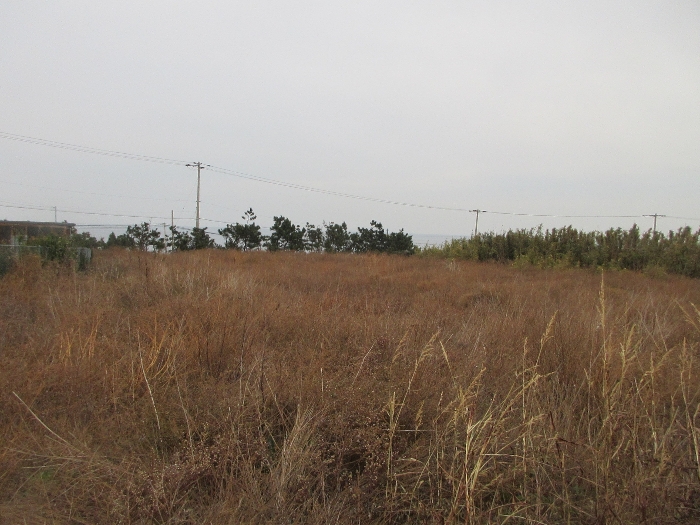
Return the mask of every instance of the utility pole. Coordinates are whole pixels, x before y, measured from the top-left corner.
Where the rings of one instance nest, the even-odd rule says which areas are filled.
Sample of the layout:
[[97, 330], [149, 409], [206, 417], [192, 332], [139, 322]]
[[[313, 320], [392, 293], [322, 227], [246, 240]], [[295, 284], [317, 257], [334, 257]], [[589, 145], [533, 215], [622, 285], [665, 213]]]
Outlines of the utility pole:
[[200, 223], [200, 192], [201, 170], [203, 166], [201, 162], [197, 162], [190, 164], [186, 164], [186, 166], [191, 167], [197, 167], [197, 175], [198, 173], [197, 182], [197, 191], [196, 212], [196, 228], [199, 229]]
[[665, 215], [659, 214], [650, 214], [646, 215], [643, 215], [647, 217], [653, 217], [654, 219], [653, 228], [653, 232], [655, 235], [657, 228], [657, 217], [666, 217]]
[[59, 222], [57, 220], [57, 208], [58, 207], [54, 206], [54, 221], [55, 223]]
[[174, 237], [174, 212], [175, 211], [171, 210], [171, 247], [170, 252], [172, 253], [174, 250], [174, 241], [173, 243]]
[[481, 213], [485, 212], [485, 210], [475, 209], [473, 210], [469, 210], [470, 212], [475, 213], [476, 213], [476, 219], [475, 226], [474, 235], [475, 237], [478, 233], [478, 225], [479, 213]]

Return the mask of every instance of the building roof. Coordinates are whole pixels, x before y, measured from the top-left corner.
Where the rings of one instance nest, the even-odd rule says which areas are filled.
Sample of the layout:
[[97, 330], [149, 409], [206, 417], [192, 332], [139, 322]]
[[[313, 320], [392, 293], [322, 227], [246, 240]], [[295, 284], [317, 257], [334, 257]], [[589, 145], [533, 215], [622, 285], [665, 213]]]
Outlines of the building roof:
[[25, 227], [29, 226], [40, 227], [75, 227], [75, 223], [61, 222], [47, 222], [25, 221], [16, 221], [0, 220], [0, 226], [18, 226]]

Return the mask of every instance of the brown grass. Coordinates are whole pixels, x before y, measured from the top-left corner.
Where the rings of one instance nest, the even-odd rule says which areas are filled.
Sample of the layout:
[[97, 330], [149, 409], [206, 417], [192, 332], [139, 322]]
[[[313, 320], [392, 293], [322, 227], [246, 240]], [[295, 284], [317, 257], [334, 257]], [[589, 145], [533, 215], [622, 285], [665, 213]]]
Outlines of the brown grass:
[[656, 278], [627, 272], [598, 273], [575, 270], [519, 270], [503, 266], [401, 257], [216, 251], [162, 255], [110, 251], [100, 254], [87, 274], [28, 261], [0, 281], [0, 521], [8, 523], [515, 523], [697, 523], [700, 519], [700, 313], [700, 281], [674, 277]]

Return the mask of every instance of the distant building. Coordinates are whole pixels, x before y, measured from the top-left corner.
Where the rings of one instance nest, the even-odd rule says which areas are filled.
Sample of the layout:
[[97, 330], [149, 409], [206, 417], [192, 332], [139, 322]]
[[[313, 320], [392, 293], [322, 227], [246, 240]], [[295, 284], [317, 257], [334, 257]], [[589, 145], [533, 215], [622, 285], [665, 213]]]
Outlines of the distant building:
[[16, 245], [23, 241], [29, 240], [33, 238], [54, 235], [62, 237], [69, 237], [74, 230], [76, 224], [65, 222], [61, 223], [51, 222], [11, 221], [4, 220], [0, 222], [0, 244]]

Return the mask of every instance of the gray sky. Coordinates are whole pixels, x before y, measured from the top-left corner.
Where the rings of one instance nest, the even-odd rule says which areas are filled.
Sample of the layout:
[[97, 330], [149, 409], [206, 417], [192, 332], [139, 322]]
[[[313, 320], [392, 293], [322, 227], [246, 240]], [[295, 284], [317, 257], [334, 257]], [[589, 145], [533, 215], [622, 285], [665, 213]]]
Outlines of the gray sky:
[[[0, 3], [0, 131], [95, 148], [205, 163], [259, 177], [357, 195], [434, 206], [549, 215], [637, 215], [657, 213], [694, 219], [659, 219], [660, 230], [700, 225], [700, 4], [697, 0], [550, 2], [274, 2], [52, 1], [6, 0]], [[0, 139], [0, 219], [53, 220], [53, 211], [6, 207], [12, 204], [144, 217], [131, 218], [58, 212], [58, 219], [84, 224], [128, 224], [175, 214], [181, 226], [193, 225], [197, 171], [184, 167], [95, 155]], [[285, 215], [296, 223], [347, 222], [352, 230], [376, 218], [393, 231], [468, 235], [474, 227], [474, 214], [394, 205], [344, 198], [265, 184], [204, 170], [202, 184], [202, 218], [234, 223], [251, 206], [266, 227], [275, 215]], [[568, 225], [589, 229], [652, 225], [652, 219], [537, 217], [481, 214], [479, 230]], [[87, 227], [93, 234], [106, 235], [110, 230]], [[203, 221], [211, 232], [224, 225]]]

